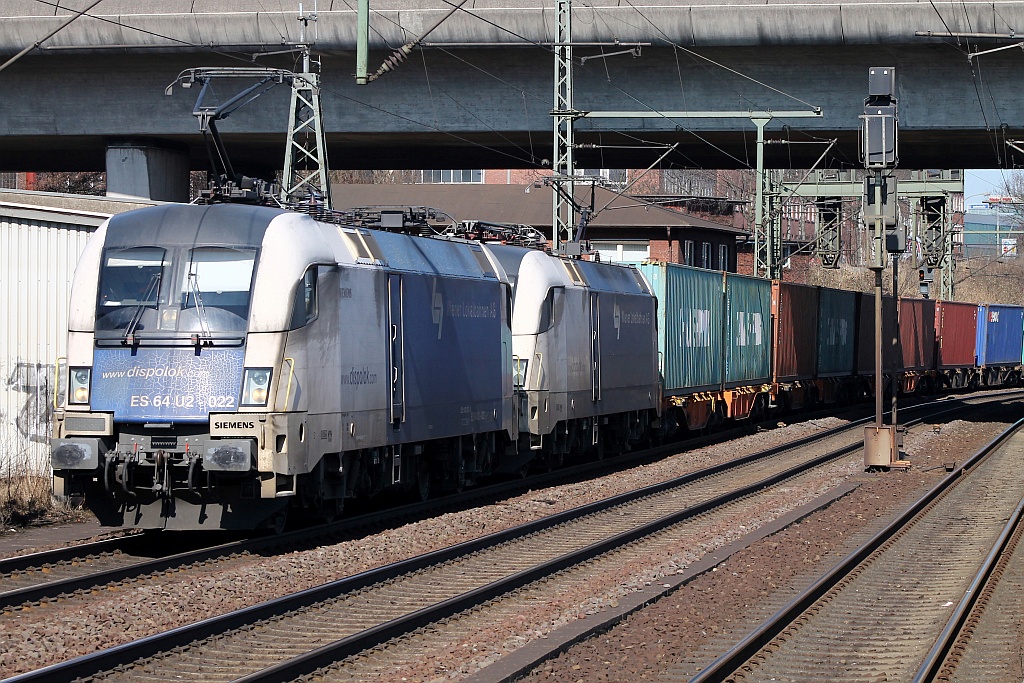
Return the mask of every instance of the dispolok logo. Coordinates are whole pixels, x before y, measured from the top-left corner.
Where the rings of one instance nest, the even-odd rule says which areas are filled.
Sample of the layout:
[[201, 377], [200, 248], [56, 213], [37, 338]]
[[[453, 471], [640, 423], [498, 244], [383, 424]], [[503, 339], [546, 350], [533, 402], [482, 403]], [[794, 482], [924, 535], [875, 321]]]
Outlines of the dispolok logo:
[[999, 323], [999, 311], [995, 310], [989, 310], [989, 322], [995, 323]]
[[438, 326], [437, 338], [441, 339], [442, 333], [444, 312], [443, 303], [443, 297], [442, 293], [437, 291], [437, 278], [433, 278], [432, 283], [432, 322]]
[[736, 337], [736, 344], [739, 347], [754, 346], [761, 346], [763, 342], [762, 335], [762, 315], [758, 312], [741, 312], [736, 313], [737, 330]]
[[614, 326], [617, 332], [617, 339], [620, 338], [622, 327], [626, 325], [639, 325], [648, 326], [651, 322], [651, 315], [648, 311], [623, 310], [617, 300], [613, 309], [613, 318]]

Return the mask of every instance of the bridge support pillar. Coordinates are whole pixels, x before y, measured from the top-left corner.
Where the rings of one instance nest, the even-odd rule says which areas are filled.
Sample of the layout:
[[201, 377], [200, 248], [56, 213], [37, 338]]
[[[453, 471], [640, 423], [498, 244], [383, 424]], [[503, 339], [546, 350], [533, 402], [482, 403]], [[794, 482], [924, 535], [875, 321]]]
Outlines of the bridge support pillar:
[[140, 198], [164, 201], [189, 202], [189, 177], [190, 167], [188, 155], [186, 151], [154, 145], [152, 142], [131, 141], [109, 141], [106, 147], [107, 196], [123, 198]]

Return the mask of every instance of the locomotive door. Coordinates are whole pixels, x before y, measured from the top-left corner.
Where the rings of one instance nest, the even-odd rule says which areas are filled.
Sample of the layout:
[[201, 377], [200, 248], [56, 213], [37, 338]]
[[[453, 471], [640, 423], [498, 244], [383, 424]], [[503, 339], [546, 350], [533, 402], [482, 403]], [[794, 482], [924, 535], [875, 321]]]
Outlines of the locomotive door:
[[389, 324], [389, 350], [390, 384], [389, 388], [390, 404], [390, 417], [393, 427], [397, 429], [405, 419], [404, 344], [403, 294], [402, 277], [396, 274], [388, 274]]
[[600, 327], [600, 308], [599, 293], [590, 291], [590, 322], [592, 346], [591, 353], [591, 360], [593, 401], [601, 400], [601, 350]]

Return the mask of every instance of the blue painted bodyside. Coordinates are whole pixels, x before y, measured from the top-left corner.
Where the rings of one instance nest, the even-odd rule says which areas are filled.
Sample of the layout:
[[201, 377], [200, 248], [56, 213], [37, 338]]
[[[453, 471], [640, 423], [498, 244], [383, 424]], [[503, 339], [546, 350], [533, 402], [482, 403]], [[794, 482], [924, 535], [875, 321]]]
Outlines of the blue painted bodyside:
[[91, 409], [101, 412], [112, 412], [116, 422], [206, 422], [210, 411], [237, 411], [243, 370], [244, 349], [203, 348], [143, 348], [99, 348], [94, 351]]
[[1021, 364], [1024, 345], [1024, 307], [1005, 305], [987, 304], [979, 307], [978, 326], [978, 367], [1005, 366], [1015, 366]]
[[[414, 274], [402, 274], [405, 420], [399, 428], [390, 432], [389, 443], [397, 443], [500, 430], [502, 426], [503, 402], [503, 355], [512, 353], [502, 342], [502, 328], [506, 323], [501, 314], [502, 285], [495, 279], [475, 279]], [[426, 240], [415, 240], [417, 246]]]

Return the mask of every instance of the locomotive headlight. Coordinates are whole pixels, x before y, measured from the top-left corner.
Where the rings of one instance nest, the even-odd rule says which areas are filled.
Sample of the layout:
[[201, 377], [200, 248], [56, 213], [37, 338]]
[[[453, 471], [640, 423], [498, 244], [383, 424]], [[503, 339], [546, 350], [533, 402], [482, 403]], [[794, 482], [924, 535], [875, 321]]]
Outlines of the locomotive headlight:
[[91, 378], [91, 369], [87, 368], [72, 368], [70, 372], [69, 403], [76, 404], [86, 404], [89, 402]]
[[253, 368], [244, 370], [241, 405], [256, 406], [266, 406], [268, 398], [268, 392], [272, 370], [269, 368]]

